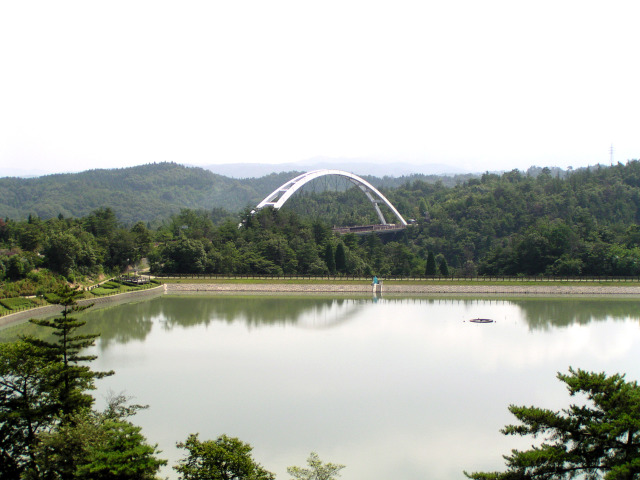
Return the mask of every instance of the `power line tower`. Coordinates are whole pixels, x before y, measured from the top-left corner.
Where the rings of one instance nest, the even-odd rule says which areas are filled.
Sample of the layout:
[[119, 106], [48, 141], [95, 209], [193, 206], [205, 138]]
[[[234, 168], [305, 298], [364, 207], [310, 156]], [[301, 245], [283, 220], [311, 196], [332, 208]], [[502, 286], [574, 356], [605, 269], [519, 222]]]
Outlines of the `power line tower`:
[[614, 151], [613, 144], [611, 144], [610, 149], [610, 166], [613, 166], [613, 153]]

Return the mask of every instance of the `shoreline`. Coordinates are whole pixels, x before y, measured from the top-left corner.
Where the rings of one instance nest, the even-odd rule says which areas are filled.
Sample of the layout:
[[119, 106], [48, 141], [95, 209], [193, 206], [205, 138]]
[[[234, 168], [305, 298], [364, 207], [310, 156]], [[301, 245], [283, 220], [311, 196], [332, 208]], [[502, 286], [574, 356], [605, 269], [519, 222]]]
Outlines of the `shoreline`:
[[[166, 283], [154, 288], [138, 291], [134, 291], [92, 299], [84, 299], [77, 302], [81, 305], [91, 303], [98, 305], [113, 305], [147, 297], [166, 294], [200, 293], [219, 294], [321, 294], [396, 295], [515, 295], [552, 296], [640, 296], [640, 286], [608, 286], [516, 285], [427, 285], [383, 284], [377, 293], [373, 290], [373, 286], [368, 284], [258, 283], [253, 284], [215, 283], [184, 283]], [[50, 305], [17, 312], [0, 317], [0, 329], [33, 318], [41, 318], [58, 314], [63, 308], [57, 305]]]
[[[419, 285], [394, 284], [381, 284], [378, 293], [383, 294], [488, 294], [543, 295], [640, 295], [640, 286], [600, 286], [532, 285]], [[164, 283], [166, 293], [195, 292], [220, 292], [291, 293], [351, 293], [374, 294], [373, 286], [366, 284], [352, 284], [258, 283], [254, 284], [214, 283], [186, 283]]]
[[[166, 292], [163, 284], [156, 287], [143, 290], [125, 292], [117, 294], [99, 297], [78, 300], [78, 305], [85, 305], [89, 304], [100, 305], [115, 305], [119, 303], [125, 303], [129, 301], [162, 294]], [[31, 318], [38, 318], [49, 317], [60, 314], [64, 307], [54, 304], [43, 306], [21, 311], [0, 317], [0, 329], [20, 322], [29, 320]]]

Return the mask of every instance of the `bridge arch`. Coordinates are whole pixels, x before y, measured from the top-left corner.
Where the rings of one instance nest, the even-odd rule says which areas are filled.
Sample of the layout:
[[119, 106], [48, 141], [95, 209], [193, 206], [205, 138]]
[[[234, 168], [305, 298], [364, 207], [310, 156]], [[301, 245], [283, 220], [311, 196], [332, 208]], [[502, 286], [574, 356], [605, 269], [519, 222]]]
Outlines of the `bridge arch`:
[[344, 177], [360, 188], [372, 204], [382, 225], [389, 225], [379, 207], [379, 203], [384, 203], [396, 217], [402, 226], [407, 226], [407, 222], [386, 197], [367, 181], [356, 175], [345, 171], [330, 169], [319, 169], [302, 174], [285, 183], [270, 194], [256, 206], [256, 211], [269, 206], [277, 209], [281, 208], [288, 199], [299, 189], [307, 183], [317, 178], [327, 175], [332, 175]]

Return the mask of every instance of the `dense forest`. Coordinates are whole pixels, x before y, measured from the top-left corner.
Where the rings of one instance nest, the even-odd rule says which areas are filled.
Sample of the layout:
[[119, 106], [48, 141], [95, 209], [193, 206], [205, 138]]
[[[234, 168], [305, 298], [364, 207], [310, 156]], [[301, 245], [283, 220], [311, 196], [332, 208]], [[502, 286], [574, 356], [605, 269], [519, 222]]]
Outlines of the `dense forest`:
[[[23, 220], [4, 215], [0, 223], [0, 280], [23, 283], [22, 292], [46, 278], [60, 276], [71, 279], [118, 271], [147, 259], [153, 273], [215, 273], [300, 274], [321, 275], [329, 273], [364, 275], [557, 275], [640, 276], [640, 161], [631, 161], [624, 165], [597, 167], [559, 174], [547, 169], [525, 173], [516, 170], [501, 174], [487, 173], [450, 187], [439, 181], [409, 180], [399, 186], [380, 189], [406, 218], [415, 219], [415, 223], [399, 233], [364, 235], [338, 235], [331, 230], [333, 225], [365, 224], [376, 220], [372, 207], [357, 187], [333, 191], [309, 191], [296, 194], [281, 210], [265, 209], [252, 216], [248, 207], [239, 214], [231, 214], [214, 203], [207, 209], [182, 208], [154, 226], [144, 221], [129, 222], [113, 208], [101, 206], [80, 217], [65, 216], [62, 212], [47, 219], [34, 214]], [[160, 200], [154, 208], [165, 208]]]
[[[30, 214], [45, 220], [61, 215], [74, 218], [83, 217], [100, 208], [109, 208], [115, 212], [119, 221], [129, 226], [141, 221], [157, 225], [182, 209], [204, 209], [221, 208], [231, 212], [239, 212], [246, 207], [255, 205], [280, 185], [302, 173], [293, 171], [267, 175], [262, 177], [237, 179], [221, 176], [204, 169], [165, 162], [128, 168], [91, 170], [80, 173], [50, 175], [34, 178], [20, 178], [10, 177], [0, 178], [0, 216], [20, 220], [27, 219]], [[413, 175], [409, 177], [363, 177], [377, 187], [397, 187], [409, 180], [421, 180], [433, 183], [439, 180], [447, 186], [452, 186], [474, 176], [460, 175], [448, 177]]]

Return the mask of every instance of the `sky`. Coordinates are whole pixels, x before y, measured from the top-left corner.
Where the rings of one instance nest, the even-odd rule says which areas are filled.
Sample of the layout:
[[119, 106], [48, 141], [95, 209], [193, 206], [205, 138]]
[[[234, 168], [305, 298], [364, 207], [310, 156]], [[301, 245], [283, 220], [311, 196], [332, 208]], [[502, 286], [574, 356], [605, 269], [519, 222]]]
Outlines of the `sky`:
[[25, 1], [0, 3], [0, 176], [80, 171], [97, 168], [116, 168], [165, 161], [194, 165], [233, 163], [286, 163], [321, 158], [450, 165], [454, 169], [476, 172], [521, 169], [536, 166], [578, 167], [640, 158], [640, 95], [637, 28], [639, 1], [508, 0], [388, 1], [365, 0], [175, 1]]

